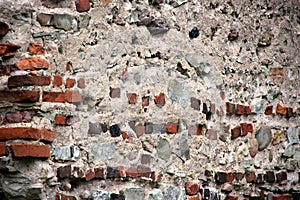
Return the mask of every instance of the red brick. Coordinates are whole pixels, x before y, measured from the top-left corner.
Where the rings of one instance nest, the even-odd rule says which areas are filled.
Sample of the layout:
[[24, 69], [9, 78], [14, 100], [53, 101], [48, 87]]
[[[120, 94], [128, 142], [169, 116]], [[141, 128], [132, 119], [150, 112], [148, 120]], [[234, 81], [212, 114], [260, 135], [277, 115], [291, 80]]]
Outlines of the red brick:
[[43, 69], [47, 69], [49, 68], [49, 64], [45, 59], [41, 58], [25, 58], [16, 63], [16, 66], [21, 70], [30, 70]]
[[75, 90], [71, 91], [66, 91], [65, 96], [66, 102], [73, 103], [77, 103], [82, 102], [82, 98], [80, 92], [78, 90]]
[[247, 131], [251, 133], [253, 133], [253, 125], [251, 124], [247, 124]]
[[27, 144], [26, 144], [12, 144], [11, 146], [12, 152], [14, 157], [26, 157], [43, 158], [49, 158], [50, 156], [50, 149], [48, 145]]
[[94, 177], [95, 179], [95, 173], [92, 169], [88, 169], [85, 174], [86, 176], [86, 181], [89, 181], [93, 179]]
[[283, 68], [279, 67], [275, 68], [270, 68], [270, 76], [283, 76], [284, 75]]
[[255, 172], [246, 172], [245, 175], [246, 181], [249, 183], [255, 183], [256, 179], [256, 175]]
[[288, 194], [278, 194], [273, 196], [273, 200], [292, 200], [292, 195]]
[[[78, 167], [74, 166], [72, 172], [72, 176], [76, 178], [83, 178], [85, 175], [83, 169], [82, 169]], [[68, 173], [66, 177], [69, 177], [71, 175], [71, 171], [69, 176]]]
[[4, 36], [8, 33], [9, 29], [8, 23], [7, 25], [5, 22], [1, 22], [0, 20], [0, 38]]
[[203, 135], [202, 131], [203, 127], [203, 125], [201, 124], [197, 124], [199, 125], [192, 125], [188, 127], [188, 134], [191, 135]]
[[186, 183], [185, 186], [186, 194], [189, 195], [194, 195], [198, 193], [200, 188], [199, 185], [200, 184], [194, 183]]
[[294, 115], [293, 108], [289, 107], [287, 108], [286, 117], [288, 118], [292, 117]]
[[127, 177], [136, 178], [138, 177], [138, 172], [136, 168], [135, 167], [132, 167], [128, 168], [125, 172]]
[[86, 87], [85, 81], [86, 80], [82, 78], [80, 79], [79, 79], [77, 83], [77, 87], [83, 89]]
[[29, 86], [43, 86], [50, 85], [50, 80], [51, 80], [49, 76], [28, 76], [24, 75], [26, 76], [12, 76], [8, 78], [8, 84], [7, 82], [8, 87], [12, 87]]
[[113, 98], [120, 98], [120, 94], [121, 92], [120, 88], [110, 88], [110, 97]]
[[238, 196], [228, 195], [226, 199], [227, 200], [238, 200]]
[[276, 111], [276, 113], [282, 115], [286, 115], [287, 109], [287, 108], [279, 104], [277, 104]]
[[7, 153], [6, 149], [6, 145], [5, 142], [0, 142], [0, 156], [6, 155]]
[[231, 115], [235, 113], [235, 104], [229, 103], [231, 102], [226, 102], [226, 111], [227, 115]]
[[162, 107], [165, 105], [165, 94], [161, 92], [159, 95], [155, 96], [155, 100], [154, 100], [156, 105], [161, 108]]
[[76, 197], [67, 195], [57, 192], [55, 198], [55, 200], [76, 200]]
[[244, 136], [248, 134], [248, 132], [247, 123], [242, 123], [240, 124], [241, 130], [241, 136]]
[[252, 112], [250, 106], [244, 106], [244, 112], [246, 115], [250, 115]]
[[64, 165], [66, 166], [62, 166], [57, 169], [57, 177], [60, 178], [69, 178], [71, 175], [72, 170], [72, 166], [70, 165]]
[[240, 136], [241, 132], [241, 128], [242, 127], [239, 126], [235, 127], [235, 128], [231, 130], [231, 139], [235, 139]]
[[21, 46], [15, 44], [9, 43], [0, 43], [0, 56], [5, 57], [10, 57], [14, 56], [15, 51], [21, 48]]
[[138, 173], [139, 178], [140, 177], [144, 177], [149, 178], [151, 177], [151, 170], [150, 168], [143, 165], [139, 165], [137, 169]]
[[56, 75], [54, 76], [53, 85], [54, 87], [58, 87], [62, 85], [62, 77], [58, 75]]
[[66, 123], [66, 115], [62, 114], [57, 114], [55, 117], [54, 121], [55, 125], [65, 125]]
[[244, 113], [244, 106], [239, 104], [237, 104], [236, 107], [236, 114], [239, 115], [243, 115]]
[[67, 77], [65, 86], [66, 88], [70, 88], [74, 87], [74, 86], [76, 82], [76, 80], [72, 78], [68, 78]]
[[135, 104], [137, 101], [137, 94], [135, 93], [127, 93], [128, 103], [131, 104]]
[[0, 76], [9, 75], [13, 72], [18, 70], [16, 66], [14, 65], [0, 65]]
[[235, 178], [235, 173], [231, 172], [227, 172], [229, 173], [226, 173], [226, 182], [232, 182]]
[[176, 134], [178, 131], [178, 124], [172, 123], [168, 123], [167, 126], [167, 133], [169, 133]]
[[39, 100], [39, 91], [27, 91], [23, 90], [13, 91], [2, 91], [4, 90], [0, 91], [0, 101], [17, 102], [38, 102]]
[[45, 53], [44, 47], [40, 44], [38, 43], [30, 43], [30, 44], [27, 50], [28, 50], [29, 54], [34, 55], [44, 55]]
[[44, 129], [38, 129], [30, 127], [3, 127], [5, 128], [0, 128], [0, 140], [4, 140], [23, 139], [27, 139], [36, 140], [40, 139], [46, 141], [53, 141], [55, 138], [57, 133], [55, 131], [51, 131]]
[[44, 102], [54, 102], [61, 103], [65, 102], [65, 93], [61, 92], [45, 92], [44, 90], [42, 98]]
[[129, 138], [130, 137], [127, 132], [123, 131], [121, 131], [122, 138], [124, 139], [124, 140]]
[[271, 115], [273, 111], [273, 106], [271, 105], [269, 106], [267, 106], [265, 110], [265, 115]]
[[144, 107], [149, 106], [150, 101], [150, 97], [148, 96], [144, 96], [146, 97], [142, 97], [142, 106]]
[[90, 5], [89, 0], [76, 0], [76, 8], [78, 12], [86, 12], [90, 10]]
[[94, 169], [95, 177], [95, 178], [99, 178], [104, 179], [104, 169], [99, 167]]
[[187, 197], [187, 200], [201, 200], [200, 196], [198, 195], [196, 196], [191, 196]]

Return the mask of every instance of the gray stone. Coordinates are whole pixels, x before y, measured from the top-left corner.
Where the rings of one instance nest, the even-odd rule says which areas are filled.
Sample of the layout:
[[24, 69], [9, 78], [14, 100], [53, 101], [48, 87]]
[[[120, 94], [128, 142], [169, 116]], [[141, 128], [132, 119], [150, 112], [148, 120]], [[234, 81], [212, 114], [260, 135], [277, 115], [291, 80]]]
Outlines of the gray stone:
[[73, 21], [75, 20], [73, 16], [68, 14], [54, 14], [53, 17], [53, 24], [55, 28], [63, 29], [63, 30], [67, 31], [72, 29], [73, 25]]
[[283, 156], [290, 158], [291, 157], [295, 154], [295, 150], [293, 145], [292, 144], [288, 144], [284, 151]]
[[253, 100], [253, 102], [251, 104], [251, 111], [254, 113], [259, 114], [263, 114], [265, 110], [265, 101], [263, 100]]
[[39, 13], [37, 16], [37, 21], [41, 24], [39, 25], [45, 26], [49, 26], [53, 25], [53, 15], [51, 14]]
[[116, 57], [118, 53], [118, 47], [114, 47], [112, 50], [111, 55], [111, 57]]
[[178, 148], [174, 149], [172, 152], [182, 160], [185, 161], [190, 159], [190, 152], [188, 140], [188, 134], [177, 134], [179, 135], [175, 138], [175, 143], [177, 143]]
[[299, 132], [297, 128], [288, 128], [286, 134], [287, 132], [287, 136], [289, 143], [294, 144], [300, 143], [299, 142]]
[[145, 196], [144, 189], [140, 188], [128, 188], [124, 190], [124, 195], [126, 200], [128, 199], [129, 200], [144, 200], [145, 198]]
[[199, 149], [199, 153], [200, 153], [208, 157], [209, 157], [210, 151], [210, 147], [208, 143], [207, 142], [203, 142], [200, 147]]
[[212, 67], [211, 66], [209, 63], [201, 63], [203, 62], [200, 63], [198, 68], [196, 68], [196, 72], [198, 76], [202, 75], [206, 75], [210, 73]]
[[253, 163], [253, 160], [242, 160], [244, 161], [240, 161], [239, 166], [240, 164], [240, 168], [244, 168], [245, 169], [250, 168]]
[[156, 188], [155, 188], [151, 190], [148, 195], [146, 199], [147, 200], [163, 200], [163, 194], [161, 190]]
[[71, 148], [72, 158], [76, 158], [74, 159], [79, 158], [80, 154], [80, 148], [77, 146], [72, 146]]
[[115, 146], [114, 142], [91, 142], [88, 148], [88, 161], [91, 162], [94, 160], [97, 161], [106, 161], [113, 158], [113, 157], [115, 150]]
[[163, 124], [153, 124], [153, 133], [165, 133], [166, 131], [166, 124], [162, 123]]
[[185, 57], [186, 60], [190, 66], [196, 69], [198, 68], [200, 63], [199, 62], [197, 58], [194, 54], [187, 54]]
[[169, 83], [168, 92], [169, 90], [169, 96], [172, 101], [172, 103], [177, 103], [184, 107], [188, 105], [189, 104], [189, 100], [188, 87], [187, 82], [183, 81], [171, 80]]
[[164, 138], [161, 138], [158, 143], [157, 147], [156, 148], [158, 156], [162, 159], [166, 161], [170, 158], [171, 154], [171, 148], [170, 144], [168, 140]]
[[10, 176], [12, 177], [3, 177], [2, 184], [2, 190], [5, 195], [6, 198], [9, 199], [22, 200], [27, 199], [29, 190], [28, 192], [27, 186], [30, 186], [31, 182], [32, 181], [28, 178], [24, 177]]
[[100, 190], [96, 190], [98, 191], [93, 191], [91, 197], [92, 195], [92, 199], [95, 200], [109, 200], [110, 198], [110, 193], [106, 191]]
[[186, 198], [185, 191], [183, 187], [182, 189], [172, 185], [163, 184], [160, 186], [160, 190], [161, 188], [163, 194], [164, 200], [185, 200]]
[[84, 28], [88, 26], [91, 18], [89, 15], [82, 15], [78, 17], [78, 28]]
[[66, 146], [62, 146], [64, 147], [55, 147], [53, 153], [55, 160], [59, 160], [66, 161], [71, 160], [71, 151], [70, 147]]
[[270, 144], [272, 140], [272, 136], [270, 127], [266, 126], [262, 126], [258, 131], [255, 136], [257, 140], [258, 144], [258, 150], [261, 151], [265, 149]]
[[99, 122], [93, 123], [89, 122], [89, 128], [88, 133], [91, 134], [100, 134], [102, 133], [101, 124]]
[[298, 161], [300, 161], [300, 146], [294, 146], [295, 154], [294, 152], [293, 159], [294, 159]]

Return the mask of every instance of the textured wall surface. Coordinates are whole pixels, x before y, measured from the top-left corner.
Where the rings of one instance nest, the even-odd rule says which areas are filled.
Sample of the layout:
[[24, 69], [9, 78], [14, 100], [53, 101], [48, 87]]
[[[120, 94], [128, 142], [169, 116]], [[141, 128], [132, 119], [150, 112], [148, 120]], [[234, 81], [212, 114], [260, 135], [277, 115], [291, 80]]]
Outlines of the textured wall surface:
[[300, 200], [300, 4], [299, 0], [282, 1], [278, 0], [242, 0], [238, 1], [198, 0], [0, 0], [0, 199], [99, 200], [225, 200], [249, 199], [254, 200]]

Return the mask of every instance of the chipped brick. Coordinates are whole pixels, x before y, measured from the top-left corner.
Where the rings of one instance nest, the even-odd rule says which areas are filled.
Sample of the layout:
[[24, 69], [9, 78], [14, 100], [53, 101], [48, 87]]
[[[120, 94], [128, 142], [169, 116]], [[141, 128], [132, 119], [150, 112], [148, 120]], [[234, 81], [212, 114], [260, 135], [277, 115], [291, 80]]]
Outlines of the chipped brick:
[[62, 77], [58, 75], [56, 75], [52, 78], [54, 78], [53, 82], [53, 86], [56, 87], [60, 87], [62, 84]]
[[287, 108], [279, 104], [277, 104], [276, 111], [276, 113], [282, 115], [286, 115], [287, 109]]
[[69, 90], [71, 91], [66, 91], [65, 96], [65, 101], [69, 103], [77, 103], [82, 102], [82, 97], [79, 91], [77, 90]]
[[227, 115], [231, 115], [235, 113], [235, 104], [229, 103], [231, 102], [226, 102], [226, 113]]
[[0, 91], [0, 101], [17, 102], [38, 102], [39, 100], [39, 91], [17, 90], [19, 91], [2, 91], [4, 90]]
[[67, 78], [66, 81], [65, 87], [68, 88], [73, 88], [76, 82], [77, 81], [73, 78]]
[[49, 62], [42, 58], [26, 58], [17, 62], [16, 65], [20, 70], [31, 70], [44, 69], [48, 69], [49, 67]]
[[186, 194], [189, 195], [195, 195], [199, 192], [200, 186], [199, 188], [199, 184], [195, 183], [186, 183], [185, 186]]
[[215, 130], [211, 129], [207, 129], [206, 133], [206, 137], [211, 140], [217, 140], [218, 138], [218, 134]]
[[136, 178], [138, 177], [138, 172], [136, 168], [135, 167], [132, 167], [128, 168], [125, 172], [127, 177]]
[[287, 172], [282, 171], [282, 172], [277, 173], [276, 176], [276, 181], [280, 183], [280, 182], [288, 180], [287, 179]]
[[165, 105], [165, 94], [161, 92], [159, 95], [155, 96], [155, 100], [154, 100], [156, 105], [161, 108], [162, 107]]
[[215, 174], [215, 178], [216, 182], [221, 183], [225, 183], [226, 181], [226, 176], [227, 178], [226, 172], [218, 172]]
[[27, 50], [29, 54], [34, 55], [44, 55], [45, 53], [44, 47], [40, 44], [38, 43], [33, 43], [31, 42]]
[[131, 104], [135, 104], [137, 101], [137, 94], [135, 93], [127, 93], [128, 103]]
[[235, 178], [235, 173], [231, 172], [227, 172], [229, 173], [226, 173], [226, 182], [232, 182]]
[[5, 142], [0, 142], [0, 156], [7, 155], [6, 144]]
[[292, 195], [288, 194], [277, 194], [273, 196], [273, 200], [292, 200], [292, 198], [293, 200]]
[[4, 37], [8, 32], [9, 31], [9, 27], [8, 24], [7, 24], [4, 22], [0, 22], [0, 38]]
[[236, 107], [236, 114], [239, 115], [243, 115], [244, 113], [244, 106], [239, 104], [237, 104]]
[[65, 125], [66, 123], [66, 115], [62, 114], [57, 114], [55, 117], [54, 121], [55, 125]]
[[250, 183], [255, 183], [256, 181], [256, 176], [255, 172], [251, 172], [249, 171], [245, 173], [245, 177], [247, 182]]
[[42, 96], [42, 100], [45, 102], [52, 102], [61, 103], [65, 102], [65, 93], [61, 92], [48, 92], [44, 91]]
[[146, 97], [142, 97], [142, 106], [145, 107], [149, 106], [150, 101], [150, 97], [148, 96], [144, 96]]
[[283, 68], [279, 67], [277, 68], [270, 68], [270, 76], [283, 76], [284, 75]]
[[275, 175], [273, 171], [267, 171], [266, 174], [266, 181], [270, 183], [274, 183], [275, 181]]
[[266, 107], [265, 111], [265, 115], [271, 115], [273, 111], [273, 105], [270, 105]]
[[71, 173], [72, 169], [71, 165], [65, 165], [67, 166], [62, 166], [57, 169], [57, 177], [60, 178], [67, 178], [71, 176]]
[[167, 133], [169, 133], [176, 134], [178, 131], [178, 124], [172, 123], [168, 123], [167, 126]]
[[14, 56], [15, 51], [16, 51], [22, 47], [19, 45], [14, 44], [10, 43], [0, 43], [0, 56], [4, 57], [5, 58], [11, 57]]
[[90, 10], [90, 5], [89, 0], [76, 0], [76, 8], [78, 12], [86, 12]]
[[93, 179], [94, 177], [95, 179], [95, 173], [92, 169], [88, 169], [85, 174], [85, 177], [86, 181], [89, 181]]
[[99, 167], [94, 169], [95, 178], [105, 179], [104, 178], [104, 169]]

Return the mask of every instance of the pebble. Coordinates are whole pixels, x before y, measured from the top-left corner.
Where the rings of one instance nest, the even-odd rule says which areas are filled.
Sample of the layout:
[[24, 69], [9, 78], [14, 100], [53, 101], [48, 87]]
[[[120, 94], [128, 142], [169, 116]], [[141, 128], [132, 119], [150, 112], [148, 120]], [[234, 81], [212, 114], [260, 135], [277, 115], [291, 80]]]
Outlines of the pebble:
[[272, 140], [272, 136], [270, 127], [266, 126], [262, 126], [259, 130], [255, 136], [257, 140], [258, 144], [258, 150], [261, 151], [265, 149], [270, 144]]
[[199, 29], [196, 27], [194, 27], [189, 33], [189, 37], [192, 39], [197, 38], [199, 35]]

